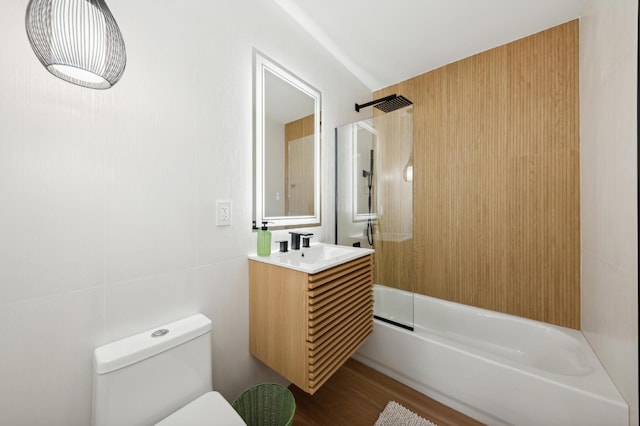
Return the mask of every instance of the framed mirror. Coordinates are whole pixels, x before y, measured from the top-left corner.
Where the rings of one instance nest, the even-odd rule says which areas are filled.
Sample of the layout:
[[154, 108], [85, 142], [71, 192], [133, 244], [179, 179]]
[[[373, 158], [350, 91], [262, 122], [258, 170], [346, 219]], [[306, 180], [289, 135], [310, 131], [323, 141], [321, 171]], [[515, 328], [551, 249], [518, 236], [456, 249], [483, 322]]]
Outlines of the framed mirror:
[[254, 105], [255, 109], [254, 130], [254, 167], [255, 171], [254, 194], [254, 217], [258, 226], [264, 221], [272, 222], [271, 226], [283, 226], [316, 225], [320, 224], [320, 160], [321, 132], [320, 123], [321, 95], [318, 90], [258, 51], [254, 51]]

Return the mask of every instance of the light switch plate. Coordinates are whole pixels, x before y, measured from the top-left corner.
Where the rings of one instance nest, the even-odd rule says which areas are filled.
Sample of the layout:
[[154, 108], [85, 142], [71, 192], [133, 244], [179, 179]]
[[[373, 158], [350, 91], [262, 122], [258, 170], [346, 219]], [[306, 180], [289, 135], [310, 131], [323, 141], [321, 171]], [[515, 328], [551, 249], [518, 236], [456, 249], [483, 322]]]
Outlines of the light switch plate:
[[220, 226], [224, 226], [231, 225], [232, 214], [231, 207], [231, 201], [216, 201], [216, 225]]

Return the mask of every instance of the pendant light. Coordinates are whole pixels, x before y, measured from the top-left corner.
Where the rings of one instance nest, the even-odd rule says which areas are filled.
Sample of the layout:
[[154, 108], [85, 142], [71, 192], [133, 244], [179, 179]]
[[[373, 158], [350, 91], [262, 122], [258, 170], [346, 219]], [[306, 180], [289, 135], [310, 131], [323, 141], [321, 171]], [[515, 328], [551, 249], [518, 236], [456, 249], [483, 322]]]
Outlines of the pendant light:
[[66, 81], [85, 87], [96, 89], [108, 89], [118, 82], [124, 71], [126, 63], [126, 54], [124, 42], [119, 28], [104, 0], [30, 0], [27, 9], [25, 22], [27, 34], [31, 45], [39, 60], [50, 73]]

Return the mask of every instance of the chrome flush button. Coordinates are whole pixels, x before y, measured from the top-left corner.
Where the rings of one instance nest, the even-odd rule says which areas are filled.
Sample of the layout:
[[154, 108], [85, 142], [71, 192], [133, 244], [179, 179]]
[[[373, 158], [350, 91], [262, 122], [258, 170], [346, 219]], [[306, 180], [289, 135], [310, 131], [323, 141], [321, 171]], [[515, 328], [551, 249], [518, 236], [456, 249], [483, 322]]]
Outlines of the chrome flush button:
[[169, 330], [167, 329], [158, 329], [151, 334], [151, 337], [155, 338], [156, 337], [161, 337], [169, 333]]

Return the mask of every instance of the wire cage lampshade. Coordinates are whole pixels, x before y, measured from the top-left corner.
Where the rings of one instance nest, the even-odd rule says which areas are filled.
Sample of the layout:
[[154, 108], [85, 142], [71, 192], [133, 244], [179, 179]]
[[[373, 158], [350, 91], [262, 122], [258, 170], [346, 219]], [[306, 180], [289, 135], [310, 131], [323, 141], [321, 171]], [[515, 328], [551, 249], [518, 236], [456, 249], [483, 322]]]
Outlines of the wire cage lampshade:
[[85, 87], [96, 89], [108, 89], [118, 82], [124, 71], [126, 63], [126, 54], [124, 42], [119, 28], [104, 0], [30, 0], [27, 9], [25, 21], [28, 38], [33, 49], [39, 60], [50, 73], [66, 81]]

